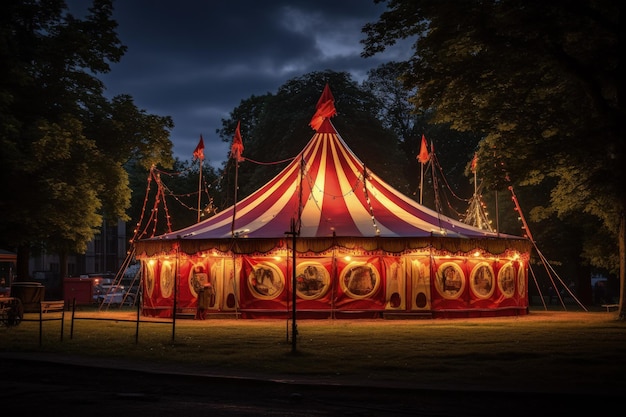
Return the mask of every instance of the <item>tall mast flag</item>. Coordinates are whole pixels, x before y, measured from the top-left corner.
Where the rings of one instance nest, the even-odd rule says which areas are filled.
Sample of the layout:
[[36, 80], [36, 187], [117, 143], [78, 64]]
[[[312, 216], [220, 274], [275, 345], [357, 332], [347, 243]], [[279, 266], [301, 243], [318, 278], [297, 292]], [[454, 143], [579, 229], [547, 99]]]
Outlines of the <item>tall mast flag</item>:
[[421, 164], [420, 185], [420, 205], [423, 201], [423, 191], [424, 169], [424, 165], [429, 161], [430, 157], [428, 150], [426, 139], [424, 134], [422, 135], [420, 151], [417, 157], [418, 160]]
[[430, 158], [430, 156], [428, 152], [428, 149], [427, 142], [424, 135], [422, 135], [421, 144], [421, 146], [419, 154], [417, 157], [420, 163], [424, 164], [428, 162]]
[[478, 195], [477, 194], [478, 187], [477, 182], [477, 161], [478, 159], [476, 151], [471, 162], [471, 170], [474, 176], [474, 196]]
[[242, 155], [244, 149], [241, 135], [240, 130], [240, 121], [238, 121], [236, 128], [235, 133], [231, 147], [230, 156], [231, 158], [235, 159], [235, 184], [234, 197], [233, 214], [231, 224], [231, 234], [234, 238], [236, 236], [235, 229], [236, 218], [237, 212], [237, 201], [238, 179], [238, 172], [239, 162], [243, 161], [244, 159]]
[[203, 138], [201, 133], [200, 137], [199, 142], [193, 152], [193, 160], [199, 160], [200, 166], [199, 172], [198, 193], [198, 201], [197, 220], [199, 223], [201, 216], [201, 195], [202, 173], [202, 166], [204, 158], [204, 143]]
[[309, 124], [313, 129], [317, 131], [321, 126], [324, 119], [329, 118], [336, 115], [336, 109], [334, 105], [334, 98], [327, 82], [324, 88], [323, 92], [318, 101], [316, 107], [316, 111], [311, 120]]
[[193, 152], [193, 156], [194, 160], [197, 159], [203, 160], [204, 158], [204, 144], [202, 135], [200, 135], [200, 139], [198, 144]]
[[475, 153], [471, 163], [471, 171], [474, 173], [476, 173], [477, 167], [477, 162], [478, 158], [477, 157], [477, 153]]
[[232, 144], [230, 154], [231, 158], [236, 159], [237, 163], [243, 161], [242, 155], [244, 148], [240, 131], [240, 120], [238, 122]]

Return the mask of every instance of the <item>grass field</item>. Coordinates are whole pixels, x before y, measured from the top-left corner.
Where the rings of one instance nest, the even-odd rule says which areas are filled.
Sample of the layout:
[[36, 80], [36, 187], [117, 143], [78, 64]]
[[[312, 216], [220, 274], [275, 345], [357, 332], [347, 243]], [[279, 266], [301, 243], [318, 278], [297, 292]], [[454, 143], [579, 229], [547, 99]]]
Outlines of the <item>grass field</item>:
[[[530, 310], [530, 315], [515, 317], [460, 319], [365, 320], [299, 320], [295, 354], [290, 336], [291, 323], [283, 320], [210, 319], [205, 321], [177, 320], [175, 327], [167, 320], [140, 322], [138, 333], [133, 311], [78, 312], [72, 326], [68, 313], [64, 324], [64, 339], [60, 342], [60, 321], [43, 322], [43, 342], [39, 346], [39, 322], [28, 320], [13, 328], [0, 327], [0, 364], [3, 359], [2, 353], [18, 352], [36, 357], [53, 355], [116, 360], [128, 364], [145, 364], [156, 367], [165, 366], [207, 373], [263, 376], [273, 378], [313, 378], [328, 382], [353, 381], [442, 388], [449, 386], [465, 388], [544, 390], [572, 391], [585, 393], [602, 392], [621, 392], [626, 386], [626, 323], [618, 321], [615, 313]], [[26, 318], [37, 318], [35, 314], [27, 314]]]

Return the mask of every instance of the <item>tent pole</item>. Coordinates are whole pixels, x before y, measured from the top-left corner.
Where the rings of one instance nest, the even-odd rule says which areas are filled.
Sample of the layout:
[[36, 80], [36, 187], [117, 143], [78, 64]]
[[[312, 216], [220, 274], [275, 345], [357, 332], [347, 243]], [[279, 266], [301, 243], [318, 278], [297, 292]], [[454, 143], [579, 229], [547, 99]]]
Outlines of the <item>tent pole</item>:
[[[289, 313], [291, 310], [290, 300], [289, 296], [287, 296], [286, 303], [286, 316], [287, 314], [286, 326], [285, 331], [286, 329], [286, 342], [289, 343], [289, 334], [290, 336], [289, 324], [292, 319], [292, 317]], [[289, 272], [289, 264], [288, 259], [289, 261], [289, 246], [287, 241], [286, 240], [284, 244], [286, 255], [287, 253], [286, 257], [287, 261], [286, 262], [287, 272]], [[293, 281], [292, 284], [292, 293], [294, 290], [293, 285]], [[287, 231], [286, 234], [290, 234]], [[292, 268], [293, 270], [293, 266], [292, 264]], [[293, 218], [292, 221], [293, 223]]]
[[335, 309], [336, 307], [335, 302], [336, 290], [336, 286], [339, 280], [338, 274], [337, 259], [337, 247], [336, 234], [334, 230], [333, 231], [332, 261], [331, 268], [332, 272], [331, 277], [331, 319], [336, 319], [336, 313]]
[[178, 287], [178, 283], [179, 279], [178, 279], [180, 264], [180, 237], [179, 235], [176, 244], [175, 242], [176, 248], [176, 264], [174, 274], [174, 298], [173, 302], [172, 323], [172, 342], [176, 341], [175, 340], [175, 333], [176, 323], [177, 309]]
[[291, 352], [296, 354], [297, 346], [297, 323], [296, 294], [296, 285], [297, 281], [296, 272], [296, 239], [297, 235], [296, 226], [296, 221], [293, 217], [291, 220], [291, 227], [289, 232], [286, 232], [287, 235], [291, 235], [292, 239], [292, 307], [292, 347]]
[[499, 225], [499, 210], [498, 195], [498, 191], [496, 190], [494, 191], [495, 195], [495, 202], [496, 220], [496, 233], [500, 234], [499, 233], [500, 230]]
[[[236, 253], [232, 250], [232, 260], [233, 264], [232, 269], [232, 280], [233, 294], [235, 298], [235, 312], [237, 319], [239, 316], [239, 298], [237, 295], [237, 286], [238, 278], [236, 262]], [[226, 261], [224, 259], [224, 264], [222, 276], [225, 276]]]
[[201, 199], [202, 179], [203, 163], [203, 159], [199, 159], [199, 173], [198, 194], [198, 201], [197, 222], [200, 222], [201, 214]]
[[231, 235], [235, 237], [235, 222], [237, 205], [238, 181], [238, 167], [239, 163], [237, 159], [235, 159], [235, 186], [234, 193], [233, 214], [231, 226]]
[[420, 184], [420, 204], [423, 204], [423, 185], [424, 167], [424, 163], [420, 163], [421, 167]]
[[295, 220], [292, 227], [292, 291], [292, 309], [293, 313], [292, 330], [292, 353], [296, 352], [297, 331], [296, 316], [296, 283], [297, 279], [296, 274], [296, 231]]
[[441, 203], [439, 196], [438, 185], [435, 167], [435, 162], [437, 162], [437, 166], [439, 166], [438, 161], [435, 160], [436, 156], [433, 150], [433, 143], [431, 140], [431, 156], [429, 161], [431, 164], [431, 174], [433, 183], [434, 199], [434, 209], [439, 215], [443, 213]]

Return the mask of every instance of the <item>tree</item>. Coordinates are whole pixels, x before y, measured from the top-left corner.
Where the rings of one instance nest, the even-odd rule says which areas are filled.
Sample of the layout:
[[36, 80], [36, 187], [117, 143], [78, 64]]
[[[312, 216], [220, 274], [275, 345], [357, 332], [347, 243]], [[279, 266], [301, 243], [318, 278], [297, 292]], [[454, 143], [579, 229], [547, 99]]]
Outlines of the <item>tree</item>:
[[[238, 181], [239, 189], [238, 198], [245, 197], [274, 176], [284, 167], [286, 162], [298, 154], [315, 133], [309, 126], [317, 102], [327, 82], [334, 96], [338, 114], [332, 120], [342, 137], [369, 169], [396, 186], [406, 188], [406, 179], [398, 176], [396, 166], [404, 166], [404, 159], [399, 150], [397, 139], [390, 130], [384, 128], [377, 118], [377, 101], [372, 95], [360, 87], [347, 73], [330, 71], [310, 73], [290, 80], [280, 87], [276, 94], [269, 94], [244, 100], [231, 114], [231, 118], [222, 120], [222, 128], [217, 132], [223, 141], [232, 142], [237, 121], [241, 121], [240, 128], [244, 144], [244, 157], [249, 159], [240, 164]], [[232, 159], [225, 168], [226, 178], [232, 178]], [[232, 184], [224, 187], [234, 188]]]
[[3, 2], [0, 23], [0, 136], [3, 194], [0, 210], [1, 244], [18, 249], [18, 279], [26, 279], [28, 275], [28, 258], [31, 245], [42, 245], [61, 256], [61, 275], [65, 275], [65, 255], [74, 252], [82, 253], [102, 223], [103, 218], [127, 219], [126, 210], [130, 203], [130, 192], [125, 164], [133, 157], [147, 165], [153, 163], [172, 164], [169, 131], [173, 126], [171, 118], [148, 115], [135, 107], [130, 96], [121, 96], [109, 101], [103, 95], [103, 84], [95, 75], [108, 72], [111, 64], [119, 61], [126, 50], [119, 40], [115, 31], [117, 24], [111, 19], [112, 5], [111, 0], [94, 0], [83, 21], [67, 13], [65, 1], [58, 0], [23, 1], [10, 0]]
[[414, 147], [411, 153], [419, 152], [420, 139], [424, 129], [420, 129], [420, 118], [428, 117], [414, 112], [414, 108], [410, 101], [411, 96], [415, 94], [415, 90], [406, 89], [400, 79], [407, 66], [396, 62], [388, 62], [368, 71], [367, 78], [363, 83], [363, 88], [374, 96], [377, 100], [377, 117], [382, 121], [384, 126], [393, 131], [402, 143], [408, 143], [415, 141]]
[[621, 287], [619, 317], [625, 320], [626, 228], [626, 207], [624, 146], [623, 61], [620, 45], [619, 16], [623, 14], [623, 4], [614, 1], [588, 0], [539, 2], [497, 1], [467, 1], [444, 5], [435, 0], [388, 0], [386, 10], [377, 22], [364, 26], [364, 57], [376, 54], [401, 39], [415, 38], [414, 50], [403, 79], [408, 89], [417, 87], [418, 94], [412, 99], [417, 109], [434, 109], [436, 122], [450, 123], [454, 129], [483, 134], [479, 152], [479, 167], [490, 187], [496, 189], [520, 185], [536, 186], [549, 180], [554, 180], [546, 210], [562, 218], [578, 213], [590, 214], [603, 222], [601, 233], [611, 236], [618, 254]]
[[[423, 195], [423, 204], [455, 218], [465, 212], [473, 187], [468, 178], [466, 167], [471, 160], [481, 137], [470, 132], [461, 132], [450, 129], [449, 123], [436, 124], [431, 122], [434, 113], [430, 110], [416, 111], [410, 97], [417, 93], [416, 89], [407, 89], [402, 82], [402, 76], [406, 68], [406, 64], [390, 62], [368, 71], [368, 77], [363, 83], [363, 88], [377, 98], [378, 117], [386, 128], [394, 132], [398, 139], [400, 148], [405, 155], [404, 173], [409, 183], [408, 189], [413, 196], [419, 194]], [[421, 169], [417, 156], [420, 152], [422, 135], [426, 137], [429, 147], [433, 145], [436, 152], [436, 159], [432, 162], [438, 162], [440, 166], [434, 166], [435, 170], [430, 169], [424, 173], [424, 191], [419, 193]], [[433, 171], [440, 180], [433, 180]], [[445, 171], [445, 179], [441, 177]]]

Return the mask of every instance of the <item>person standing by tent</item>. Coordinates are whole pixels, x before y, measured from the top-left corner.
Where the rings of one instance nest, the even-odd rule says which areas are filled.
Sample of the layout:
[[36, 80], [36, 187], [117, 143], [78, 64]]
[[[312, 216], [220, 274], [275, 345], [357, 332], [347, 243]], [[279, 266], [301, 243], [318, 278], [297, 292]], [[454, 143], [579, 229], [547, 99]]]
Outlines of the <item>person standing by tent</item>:
[[213, 293], [211, 285], [209, 283], [205, 283], [202, 288], [199, 289], [198, 293], [197, 304], [197, 308], [196, 319], [201, 320], [206, 320], [206, 313], [210, 303], [211, 293]]

